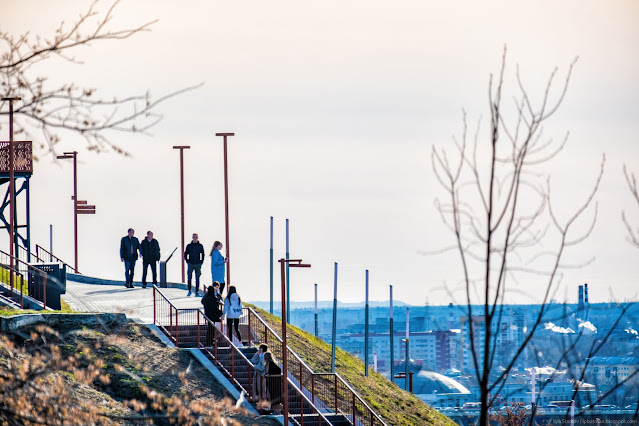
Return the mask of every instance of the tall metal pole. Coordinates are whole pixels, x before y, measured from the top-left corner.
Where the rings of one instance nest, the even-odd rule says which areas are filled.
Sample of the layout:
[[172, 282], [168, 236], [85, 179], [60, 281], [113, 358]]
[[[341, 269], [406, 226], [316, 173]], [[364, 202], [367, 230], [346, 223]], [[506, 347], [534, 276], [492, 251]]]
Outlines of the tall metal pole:
[[227, 147], [227, 137], [236, 135], [233, 133], [216, 133], [216, 136], [222, 136], [223, 138], [224, 169], [225, 202], [225, 219], [226, 241], [226, 256], [228, 260], [226, 270], [227, 275], [226, 280], [226, 284], [227, 288], [230, 288], [231, 282], [231, 276], [230, 269], [231, 262], [230, 257], [229, 218], [228, 184]]
[[285, 277], [287, 268], [286, 269], [285, 263], [287, 266], [289, 262], [295, 262], [294, 267], [310, 267], [310, 264], [302, 264], [300, 260], [294, 260], [280, 259], [279, 261], [281, 265], [281, 292], [282, 314], [281, 318], [282, 322], [282, 338], [283, 342], [282, 351], [282, 386], [283, 408], [284, 425], [288, 426], [289, 423], [288, 418], [289, 409], [288, 392], [288, 381], [287, 344], [287, 321], [285, 320], [286, 316], [286, 281]]
[[280, 260], [281, 268], [281, 280], [282, 326], [282, 338], [283, 342], [282, 353], [282, 384], [283, 388], [282, 391], [283, 403], [284, 425], [288, 426], [288, 384], [287, 377], [288, 379], [287, 352], [287, 342], [286, 299], [286, 287], [285, 289], [286, 278], [285, 280], [287, 262]]
[[318, 294], [317, 292], [318, 286], [315, 282], [314, 286], [315, 294], [315, 311], [314, 315], [315, 325], [315, 337], [318, 337]]
[[49, 249], [50, 255], [50, 260], [52, 263], [53, 259], [52, 257], [53, 255], [53, 226], [54, 225], [50, 224], [50, 251]]
[[332, 337], [332, 349], [331, 368], [331, 372], [335, 374], [336, 354], [336, 333], [337, 311], [337, 284], [338, 264], [339, 263], [335, 262], [334, 267], [334, 289], [333, 312]]
[[173, 146], [173, 149], [179, 149], [180, 153], [180, 192], [181, 208], [180, 212], [181, 218], [181, 250], [182, 248], [181, 262], [182, 266], [181, 271], [182, 284], [185, 282], [185, 262], [184, 257], [185, 245], [184, 204], [184, 181], [183, 158], [183, 149], [190, 149], [190, 146]]
[[393, 320], [393, 288], [390, 284], [390, 326], [389, 330], [390, 338], [390, 374], [391, 382], [394, 382], [394, 343]]
[[[287, 308], [287, 312], [286, 321], [290, 324], [290, 276], [289, 265], [287, 261], [286, 266], [286, 290]], [[285, 254], [286, 260], [289, 260], [289, 219], [286, 219], [286, 252]]]
[[273, 312], [273, 257], [273, 218], [271, 215], [270, 220], [270, 313], [272, 316]]
[[8, 152], [9, 156], [8, 162], [9, 168], [9, 180], [10, 202], [10, 222], [9, 226], [10, 240], [10, 264], [11, 268], [10, 275], [10, 284], [13, 289], [13, 277], [14, 261], [13, 259], [15, 254], [14, 249], [15, 239], [14, 216], [15, 206], [14, 157], [13, 132], [13, 101], [22, 99], [18, 97], [14, 97], [10, 98], [3, 98], [3, 101], [9, 101], [9, 148]]
[[405, 390], [409, 392], [409, 359], [410, 361], [409, 354], [409, 313], [410, 309], [406, 307], [406, 325], [405, 348]]
[[78, 207], [77, 184], [77, 151], [72, 151], [74, 152], [70, 153], [73, 157], [74, 179], [74, 243], [75, 265], [75, 272], [78, 273]]
[[369, 376], [369, 359], [368, 355], [369, 351], [369, 272], [370, 271], [366, 270], [365, 277], [365, 343], [364, 354], [365, 372], [365, 376]]

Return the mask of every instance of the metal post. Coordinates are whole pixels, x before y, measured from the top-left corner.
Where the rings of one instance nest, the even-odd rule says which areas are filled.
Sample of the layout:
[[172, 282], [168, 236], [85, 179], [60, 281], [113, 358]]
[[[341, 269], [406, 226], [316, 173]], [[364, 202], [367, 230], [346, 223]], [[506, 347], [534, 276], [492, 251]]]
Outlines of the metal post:
[[31, 209], [30, 204], [30, 177], [26, 175], [25, 179], [26, 191], [26, 214], [27, 226], [26, 230], [27, 236], [26, 240], [27, 256], [27, 262], [31, 263], [31, 236], [30, 215]]
[[287, 361], [287, 332], [286, 309], [286, 290], [285, 285], [286, 281], [285, 277], [286, 273], [286, 263], [283, 258], [281, 261], [280, 259], [281, 267], [281, 279], [282, 319], [282, 339], [283, 343], [282, 352], [282, 385], [283, 387], [282, 392], [283, 404], [284, 426], [288, 426], [288, 387], [287, 374], [288, 370]]
[[364, 354], [365, 372], [365, 376], [369, 376], [369, 360], [368, 356], [369, 350], [369, 272], [370, 271], [366, 270], [365, 275], [365, 349]]
[[288, 347], [287, 342], [286, 299], [286, 266], [290, 262], [294, 262], [293, 267], [310, 267], [310, 264], [302, 264], [300, 259], [296, 260], [280, 259], [279, 261], [281, 265], [281, 294], [282, 312], [281, 316], [282, 326], [282, 385], [283, 407], [284, 425], [288, 426], [288, 375], [287, 352]]
[[230, 258], [229, 225], [229, 212], [228, 189], [227, 145], [227, 137], [236, 135], [233, 133], [216, 133], [216, 136], [222, 136], [223, 138], [224, 169], [225, 202], [225, 219], [226, 241], [226, 256], [228, 260], [226, 268], [227, 277], [226, 278], [226, 284], [227, 288], [230, 288], [231, 282], [230, 266], [231, 264]]
[[406, 308], [406, 325], [405, 348], [405, 389], [408, 390], [409, 388], [409, 360], [410, 362], [409, 353], [409, 308]]
[[181, 259], [182, 269], [181, 267], [182, 278], [181, 282], [185, 284], [185, 262], [184, 258], [185, 246], [185, 237], [184, 214], [184, 182], [183, 159], [183, 149], [190, 149], [190, 146], [173, 146], [173, 149], [179, 149], [180, 153], [180, 190], [181, 208], [180, 212], [181, 220], [181, 246], [182, 252]]
[[390, 340], [390, 378], [391, 382], [394, 382], [394, 343], [393, 320], [393, 296], [392, 285], [390, 285], [390, 326], [389, 330]]
[[14, 255], [16, 254], [14, 250], [15, 238], [14, 216], [15, 208], [15, 192], [14, 157], [13, 132], [13, 101], [20, 100], [22, 99], [18, 97], [13, 97], [9, 98], [4, 98], [1, 100], [9, 102], [9, 145], [8, 150], [9, 180], [10, 202], [10, 222], [9, 226], [10, 242], [10, 284], [13, 288], [14, 278], [13, 270], [14, 268]]
[[[286, 288], [287, 310], [286, 321], [290, 324], [290, 277], [289, 266], [287, 262], [286, 267]], [[286, 251], [285, 256], [288, 261], [289, 259], [289, 219], [286, 219]]]
[[315, 329], [315, 337], [318, 337], [318, 299], [317, 288], [318, 290], [317, 284], [314, 284], [315, 296], [315, 311], [314, 315]]
[[50, 255], [50, 262], [54, 261], [53, 260], [53, 226], [54, 225], [50, 224], [50, 251], [49, 249]]
[[338, 264], [339, 263], [335, 262], [334, 267], [334, 289], [333, 312], [332, 337], [332, 347], [331, 368], [331, 372], [335, 374], [336, 354], [336, 333], [337, 311], [337, 282], [338, 268]]
[[74, 244], [75, 266], [75, 272], [78, 273], [78, 207], [77, 184], [77, 152], [73, 150], [72, 154], [73, 158], [74, 180]]
[[271, 215], [270, 220], [270, 314], [273, 315], [273, 266], [274, 268], [273, 261], [273, 218]]

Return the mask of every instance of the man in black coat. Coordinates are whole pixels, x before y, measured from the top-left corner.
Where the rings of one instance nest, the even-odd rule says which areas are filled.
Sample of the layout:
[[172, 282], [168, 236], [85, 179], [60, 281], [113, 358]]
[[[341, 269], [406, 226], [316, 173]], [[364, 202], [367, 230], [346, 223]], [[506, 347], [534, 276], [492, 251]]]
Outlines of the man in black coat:
[[191, 296], [192, 292], [191, 293], [192, 284], [191, 286], [193, 272], [195, 272], [196, 281], [195, 296], [201, 296], [199, 292], [201, 269], [205, 254], [202, 244], [198, 240], [198, 234], [194, 233], [192, 236], [192, 242], [187, 245], [184, 255], [184, 259], [187, 263], [188, 287], [188, 292], [187, 296]]
[[148, 266], [150, 266], [154, 285], [157, 285], [157, 268], [156, 270], [157, 263], [160, 259], [160, 249], [158, 241], [153, 238], [153, 232], [148, 230], [147, 237], [141, 242], [141, 252], [143, 259], [143, 266], [142, 287], [146, 288], [147, 285], [146, 278]]
[[[121, 239], [120, 254], [121, 261], [125, 263], [125, 286], [128, 288], [133, 288], [133, 280], [135, 264], [140, 250], [140, 244], [138, 240], [134, 235], [134, 228], [128, 228], [128, 234]], [[142, 256], [140, 252], [139, 256]]]

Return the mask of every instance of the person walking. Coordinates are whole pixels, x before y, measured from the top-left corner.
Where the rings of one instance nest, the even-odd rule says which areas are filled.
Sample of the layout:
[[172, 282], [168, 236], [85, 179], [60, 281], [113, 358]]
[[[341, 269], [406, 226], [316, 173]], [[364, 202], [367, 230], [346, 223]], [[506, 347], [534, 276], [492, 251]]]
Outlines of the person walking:
[[213, 346], [214, 334], [213, 328], [215, 323], [221, 322], [222, 311], [220, 307], [222, 300], [221, 296], [218, 291], [220, 286], [219, 282], [213, 282], [213, 285], [209, 286], [201, 302], [204, 307], [205, 316], [214, 324], [208, 323], [207, 332], [207, 346]]
[[201, 269], [202, 264], [205, 256], [203, 247], [198, 238], [198, 234], [194, 233], [192, 236], [192, 242], [187, 245], [184, 254], [184, 259], [187, 263], [188, 289], [187, 297], [191, 295], [193, 273], [195, 273], [195, 279], [196, 283], [195, 290], [195, 296], [197, 297], [201, 296], [199, 292]]
[[223, 315], [225, 316], [228, 330], [228, 338], [232, 341], [232, 328], [235, 329], [237, 337], [241, 344], [242, 340], [239, 328], [239, 319], [242, 313], [242, 306], [241, 299], [234, 286], [229, 286], [228, 293], [224, 303]]
[[133, 288], [133, 279], [136, 260], [141, 257], [139, 240], [134, 235], [134, 228], [129, 228], [126, 236], [122, 237], [120, 247], [120, 257], [125, 266], [125, 287], [129, 288]]
[[220, 289], [219, 291], [222, 295], [225, 285], [225, 267], [228, 262], [228, 258], [225, 258], [220, 251], [224, 245], [219, 241], [215, 241], [212, 249], [210, 254], [211, 258], [211, 268], [212, 282], [216, 281], [220, 283]]
[[147, 283], [146, 279], [148, 267], [151, 266], [153, 285], [157, 285], [157, 263], [160, 259], [160, 249], [158, 241], [153, 238], [153, 232], [148, 230], [147, 237], [141, 242], [141, 253], [143, 260], [143, 264], [142, 287], [146, 289]]

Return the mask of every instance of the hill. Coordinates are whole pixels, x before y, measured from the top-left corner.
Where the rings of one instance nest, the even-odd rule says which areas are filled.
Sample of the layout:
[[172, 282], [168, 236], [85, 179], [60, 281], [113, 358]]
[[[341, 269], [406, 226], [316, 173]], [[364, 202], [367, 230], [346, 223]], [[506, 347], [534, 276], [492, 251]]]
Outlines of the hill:
[[242, 424], [275, 425], [279, 424], [275, 419], [263, 417], [255, 418], [236, 408], [228, 393], [188, 351], [166, 347], [146, 326], [130, 322], [122, 314], [114, 319], [112, 314], [81, 315], [51, 314], [36, 316], [45, 318], [46, 324], [35, 324], [23, 327], [14, 332], [0, 335], [0, 395], [0, 424], [146, 424], [176, 424]]

